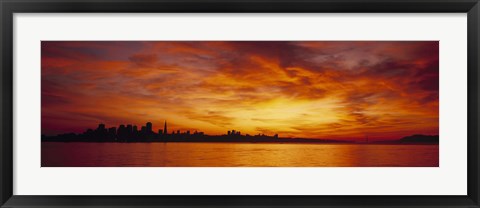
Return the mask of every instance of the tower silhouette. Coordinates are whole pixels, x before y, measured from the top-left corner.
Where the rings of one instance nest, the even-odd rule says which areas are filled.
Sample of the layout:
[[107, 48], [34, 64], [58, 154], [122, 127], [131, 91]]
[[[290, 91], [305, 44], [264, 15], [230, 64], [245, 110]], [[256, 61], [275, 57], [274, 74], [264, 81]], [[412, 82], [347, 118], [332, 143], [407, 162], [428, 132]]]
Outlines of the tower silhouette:
[[168, 134], [167, 127], [167, 123], [165, 119], [164, 128], [164, 134], [167, 135]]

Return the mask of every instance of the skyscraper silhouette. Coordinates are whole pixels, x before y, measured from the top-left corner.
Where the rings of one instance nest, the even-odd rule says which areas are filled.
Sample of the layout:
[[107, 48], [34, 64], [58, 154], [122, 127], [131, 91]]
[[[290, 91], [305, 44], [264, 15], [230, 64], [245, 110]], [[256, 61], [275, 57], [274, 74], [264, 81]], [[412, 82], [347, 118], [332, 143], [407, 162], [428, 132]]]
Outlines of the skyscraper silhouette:
[[147, 122], [146, 125], [146, 132], [148, 133], [152, 133], [152, 128], [153, 130], [152, 123], [151, 122]]
[[167, 128], [167, 124], [165, 119], [164, 128], [164, 134], [167, 135], [168, 133]]

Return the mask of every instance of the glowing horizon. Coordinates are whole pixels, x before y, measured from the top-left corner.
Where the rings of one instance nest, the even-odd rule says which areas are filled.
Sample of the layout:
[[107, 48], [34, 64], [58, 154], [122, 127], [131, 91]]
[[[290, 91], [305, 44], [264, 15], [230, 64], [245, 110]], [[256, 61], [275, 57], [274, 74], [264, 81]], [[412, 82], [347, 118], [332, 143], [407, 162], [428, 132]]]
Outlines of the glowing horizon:
[[164, 119], [168, 122], [169, 132], [176, 130], [201, 131], [211, 135], [219, 135], [233, 129], [252, 135], [261, 133], [283, 137], [321, 138], [328, 139], [363, 139], [367, 136], [372, 139], [396, 139], [414, 134], [438, 135], [439, 127], [438, 98], [439, 94], [438, 41], [42, 41], [42, 133], [47, 135], [71, 132], [80, 133], [101, 123], [111, 126], [132, 124], [140, 127], [149, 121], [153, 123], [155, 132], [163, 128]]

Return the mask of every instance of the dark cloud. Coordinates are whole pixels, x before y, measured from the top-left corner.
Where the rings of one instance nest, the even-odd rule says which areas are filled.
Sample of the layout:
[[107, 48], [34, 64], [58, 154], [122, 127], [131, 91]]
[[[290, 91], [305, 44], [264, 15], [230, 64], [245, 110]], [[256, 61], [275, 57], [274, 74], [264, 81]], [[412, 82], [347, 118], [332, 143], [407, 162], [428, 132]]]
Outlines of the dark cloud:
[[157, 56], [154, 54], [136, 54], [129, 57], [129, 60], [138, 66], [143, 67], [154, 67], [157, 60]]

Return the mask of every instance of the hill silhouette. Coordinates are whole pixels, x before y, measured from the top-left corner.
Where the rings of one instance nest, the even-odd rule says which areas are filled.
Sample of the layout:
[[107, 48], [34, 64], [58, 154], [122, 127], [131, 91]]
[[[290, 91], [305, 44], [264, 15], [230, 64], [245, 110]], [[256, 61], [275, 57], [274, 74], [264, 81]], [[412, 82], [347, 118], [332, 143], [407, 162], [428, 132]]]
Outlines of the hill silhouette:
[[418, 134], [414, 135], [401, 138], [399, 141], [401, 143], [438, 143], [439, 141], [439, 136], [437, 135], [423, 135]]

